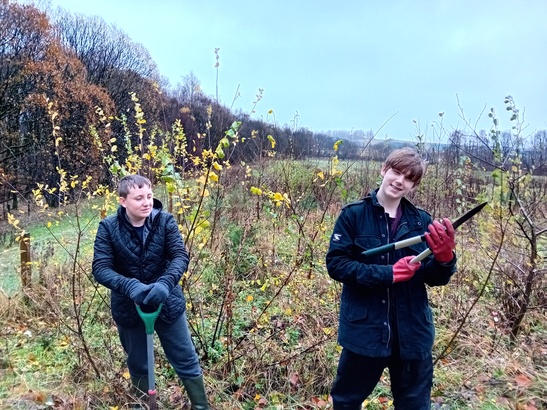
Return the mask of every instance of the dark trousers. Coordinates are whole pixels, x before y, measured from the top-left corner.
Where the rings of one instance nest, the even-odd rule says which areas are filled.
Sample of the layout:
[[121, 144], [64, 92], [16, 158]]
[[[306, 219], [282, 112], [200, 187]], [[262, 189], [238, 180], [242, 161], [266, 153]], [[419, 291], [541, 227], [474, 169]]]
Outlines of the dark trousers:
[[[182, 379], [191, 379], [200, 376], [202, 372], [197, 354], [194, 346], [192, 342], [187, 322], [186, 313], [185, 313], [171, 325], [159, 320], [155, 322], [155, 330], [167, 358], [170, 363], [178, 375]], [[148, 376], [147, 361], [147, 339], [144, 324], [143, 322], [137, 326], [132, 328], [125, 328], [118, 326], [118, 330], [121, 343], [127, 355], [127, 363], [130, 375], [137, 379]]]
[[336, 378], [331, 393], [334, 410], [360, 410], [362, 402], [371, 394], [379, 380], [385, 368], [389, 369], [391, 388], [394, 400], [394, 406], [396, 410], [423, 410], [431, 408], [430, 398], [433, 374], [433, 366], [431, 358], [424, 360], [401, 360], [397, 354], [387, 357], [369, 357], [360, 355], [343, 348], [339, 362]]

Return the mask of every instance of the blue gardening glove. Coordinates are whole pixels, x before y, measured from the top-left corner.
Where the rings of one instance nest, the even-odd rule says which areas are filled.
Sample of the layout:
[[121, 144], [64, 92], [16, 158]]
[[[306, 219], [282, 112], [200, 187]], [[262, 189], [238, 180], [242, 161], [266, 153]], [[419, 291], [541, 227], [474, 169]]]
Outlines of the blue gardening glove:
[[145, 299], [152, 287], [152, 285], [146, 285], [137, 280], [133, 278], [128, 281], [125, 287], [125, 294], [133, 300], [133, 302], [139, 305], [142, 304], [144, 299]]
[[169, 294], [169, 290], [163, 283], [157, 282], [151, 285], [152, 287], [148, 294], [144, 299], [143, 304], [148, 305], [156, 306], [164, 302], [167, 298]]

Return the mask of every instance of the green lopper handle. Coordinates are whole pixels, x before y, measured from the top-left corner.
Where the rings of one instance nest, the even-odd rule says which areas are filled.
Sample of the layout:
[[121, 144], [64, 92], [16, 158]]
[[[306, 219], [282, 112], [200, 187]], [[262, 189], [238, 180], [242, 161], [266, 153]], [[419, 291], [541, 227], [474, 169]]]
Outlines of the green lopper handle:
[[383, 254], [419, 243], [425, 241], [425, 235], [417, 236], [402, 240], [397, 242], [391, 243], [375, 248], [364, 251], [361, 253], [366, 257], [370, 257]]
[[162, 302], [156, 311], [150, 312], [144, 312], [139, 305], [136, 304], [136, 308], [140, 317], [143, 321], [145, 325], [145, 330], [147, 335], [154, 334], [154, 324], [162, 308], [163, 304]]
[[366, 257], [370, 257], [387, 253], [391, 251], [395, 250], [395, 245], [394, 243], [390, 243], [379, 247], [364, 251], [361, 253]]

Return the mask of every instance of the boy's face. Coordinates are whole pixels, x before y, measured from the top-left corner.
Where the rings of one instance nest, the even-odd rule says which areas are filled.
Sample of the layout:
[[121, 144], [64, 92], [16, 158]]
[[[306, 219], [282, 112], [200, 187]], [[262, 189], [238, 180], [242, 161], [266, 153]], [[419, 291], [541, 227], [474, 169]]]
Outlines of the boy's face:
[[133, 226], [141, 226], [152, 211], [153, 205], [153, 195], [150, 187], [145, 186], [141, 188], [135, 187], [131, 188], [126, 198], [120, 196], [119, 201], [120, 205], [126, 208], [128, 218]]
[[404, 173], [392, 168], [386, 169], [387, 168], [382, 168], [381, 174], [383, 178], [380, 188], [386, 198], [393, 200], [399, 200], [405, 196], [415, 188], [415, 183], [406, 177]]

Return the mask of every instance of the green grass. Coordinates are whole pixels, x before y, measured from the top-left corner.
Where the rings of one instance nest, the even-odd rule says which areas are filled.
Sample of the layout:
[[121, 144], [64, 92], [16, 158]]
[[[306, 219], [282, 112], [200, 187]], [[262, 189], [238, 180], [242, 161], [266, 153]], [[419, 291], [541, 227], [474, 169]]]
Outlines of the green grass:
[[12, 247], [8, 249], [4, 249], [0, 250], [0, 289], [4, 291], [7, 295], [12, 295], [19, 290], [21, 286], [18, 268], [20, 258], [19, 247]]
[[[88, 205], [82, 211], [82, 215], [78, 217], [71, 213], [73, 207], [68, 207], [67, 213], [37, 213], [26, 218], [20, 217], [22, 226], [30, 235], [30, 244], [32, 264], [31, 269], [34, 281], [39, 280], [40, 273], [49, 265], [55, 265], [60, 266], [68, 263], [73, 259], [77, 238], [77, 233], [81, 232], [80, 249], [83, 254], [90, 254], [92, 250], [95, 232], [99, 219], [99, 212]], [[6, 239], [4, 246], [0, 251], [0, 287], [7, 295], [12, 295], [21, 289], [21, 283], [20, 272], [21, 268], [20, 247], [16, 240], [19, 234], [15, 229], [4, 223], [2, 230]]]

